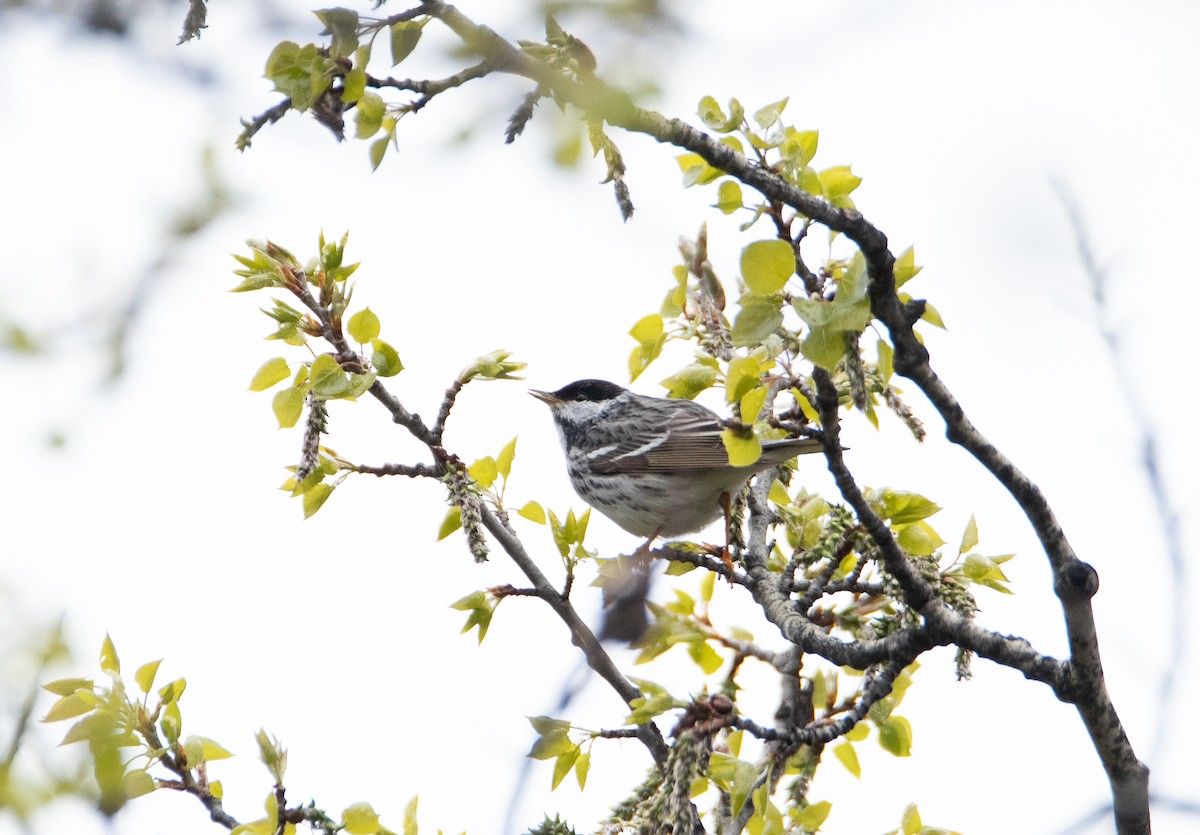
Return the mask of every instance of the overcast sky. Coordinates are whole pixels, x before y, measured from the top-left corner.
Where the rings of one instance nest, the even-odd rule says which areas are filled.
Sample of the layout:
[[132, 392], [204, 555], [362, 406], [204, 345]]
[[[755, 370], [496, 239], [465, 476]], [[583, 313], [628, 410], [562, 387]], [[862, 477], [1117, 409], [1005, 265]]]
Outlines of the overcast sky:
[[[1, 325], [16, 321], [47, 337], [47, 356], [0, 355], [9, 475], [0, 483], [1, 585], [12, 622], [28, 627], [64, 616], [76, 659], [54, 675], [92, 675], [103, 634], [111, 634], [128, 669], [164, 657], [160, 679], [187, 676], [183, 731], [213, 737], [238, 756], [213, 767], [235, 817], [255, 819], [270, 786], [252, 738], [264, 726], [290, 748], [289, 797], [339, 809], [365, 799], [396, 829], [409, 796], [420, 794], [424, 830], [494, 835], [531, 734], [524, 716], [549, 712], [576, 657], [558, 621], [532, 601], [505, 601], [481, 649], [448, 604], [475, 589], [520, 580], [501, 555], [479, 568], [458, 538], [433, 542], [445, 501], [436, 484], [349, 478], [313, 520], [276, 488], [298, 456], [298, 433], [276, 429], [268, 395], [245, 391], [253, 371], [283, 346], [264, 342], [268, 296], [230, 295], [232, 258], [246, 237], [269, 237], [307, 258], [318, 236], [351, 231], [349, 257], [361, 261], [355, 303], [371, 305], [407, 367], [392, 388], [410, 409], [432, 416], [443, 389], [472, 357], [504, 347], [529, 364], [526, 383], [473, 384], [460, 399], [446, 441], [464, 459], [491, 454], [519, 436], [510, 499], [582, 508], [569, 489], [549, 414], [524, 392], [593, 376], [624, 382], [631, 324], [662, 301], [680, 237], [708, 222], [717, 269], [732, 282], [742, 239], [701, 189], [683, 190], [668, 148], [617, 133], [638, 213], [622, 225], [598, 162], [565, 172], [548, 164], [556, 120], [545, 105], [517, 144], [502, 145], [503, 122], [527, 87], [508, 78], [476, 82], [403, 123], [400, 150], [371, 175], [363, 142], [337, 143], [313, 121], [291, 117], [261, 133], [245, 155], [232, 148], [239, 120], [276, 102], [261, 71], [272, 38], [314, 39], [306, 18], [267, 37], [246, 10], [215, 3], [202, 40], [175, 47], [183, 7], [144, 15], [130, 40], [90, 37], [59, 20], [5, 10], [0, 18], [0, 155]], [[1095, 604], [1111, 695], [1158, 794], [1199, 803], [1190, 756], [1200, 736], [1194, 640], [1163, 738], [1157, 738], [1174, 584], [1136, 443], [1139, 423], [1153, 427], [1188, 554], [1196, 545], [1191, 314], [1198, 300], [1195, 260], [1187, 253], [1195, 222], [1199, 10], [1185, 2], [780, 3], [686, 4], [685, 34], [635, 48], [586, 17], [563, 23], [595, 48], [602, 76], [630, 79], [635, 65], [661, 80], [660, 110], [692, 120], [700, 97], [739, 98], [749, 110], [790, 94], [785, 120], [821, 132], [817, 167], [847, 163], [864, 179], [855, 201], [899, 251], [912, 244], [925, 271], [907, 288], [936, 304], [949, 330], [927, 334], [934, 363], [980, 428], [1045, 490], [1078, 553], [1102, 575]], [[914, 800], [927, 823], [971, 833], [1061, 832], [1106, 801], [1107, 782], [1075, 712], [1013, 672], [977, 662], [973, 683], [954, 685], [951, 652], [927, 655], [901, 710], [914, 724], [913, 758], [898, 761], [862, 743], [862, 780], [826, 762], [810, 797], [834, 802], [828, 833], [884, 832]], [[919, 490], [945, 508], [931, 523], [952, 543], [974, 513], [984, 554], [1018, 554], [1006, 567], [1016, 595], [979, 594], [981, 623], [1061, 656], [1066, 644], [1046, 562], [1010, 499], [943, 439], [929, 408], [911, 391], [908, 398], [933, 431], [926, 446], [848, 417], [849, 463], [863, 484]], [[648, 760], [636, 742], [596, 744], [590, 789], [549, 792], [550, 766], [536, 765], [521, 826], [558, 810], [584, 832], [638, 780]], [[330, 447], [363, 463], [420, 461], [420, 452], [367, 400], [332, 406]], [[115, 822], [119, 835], [212, 833], [196, 801], [162, 792], [133, 803]], [[235, 205], [160, 264], [170, 218], [195, 201], [206, 147]], [[1055, 183], [1075, 198], [1110, 281], [1110, 309], [1098, 320]], [[102, 326], [141, 281], [150, 285], [132, 331], [125, 375], [106, 386]], [[496, 2], [463, 2], [462, 11], [511, 38], [538, 39], [540, 23]], [[614, 694], [594, 682], [568, 718], [585, 727], [617, 727], [626, 711]], [[54, 807], [36, 820], [37, 832], [103, 830], [77, 808]], [[698, 687], [682, 659], [636, 669], [617, 651], [631, 675]], [[610, 556], [637, 545], [606, 519], [593, 520], [591, 544]], [[548, 572], [559, 562], [544, 528], [520, 530]], [[689, 355], [668, 355], [635, 385], [648, 394]], [[1098, 333], [1100, 320], [1119, 333], [1125, 366], [1116, 371]], [[1157, 833], [1194, 831], [1195, 820], [1156, 812]], [[830, 477], [810, 462], [804, 483], [833, 497]], [[596, 611], [598, 593], [580, 588], [581, 607]], [[1185, 612], [1182, 635], [1196, 634], [1195, 615]], [[1076, 832], [1110, 832], [1106, 818]]]

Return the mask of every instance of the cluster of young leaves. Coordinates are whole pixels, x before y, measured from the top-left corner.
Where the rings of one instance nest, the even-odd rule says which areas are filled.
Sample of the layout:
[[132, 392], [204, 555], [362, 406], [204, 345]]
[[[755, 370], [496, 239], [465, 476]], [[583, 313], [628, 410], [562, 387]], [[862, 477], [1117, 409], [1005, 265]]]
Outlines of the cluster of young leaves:
[[[166, 776], [155, 779], [150, 770], [166, 763], [174, 776], [183, 768], [205, 783], [216, 798], [221, 796], [220, 781], [208, 782], [203, 770], [206, 763], [232, 756], [227, 750], [213, 740], [197, 735], [182, 736], [183, 722], [179, 701], [187, 685], [182, 677], [162, 686], [151, 696], [161, 660], [144, 664], [135, 671], [134, 682], [141, 696], [130, 694], [122, 677], [120, 663], [113, 641], [106, 635], [99, 654], [100, 668], [109, 680], [106, 685], [89, 678], [67, 678], [46, 683], [43, 688], [58, 697], [41, 721], [48, 723], [76, 719], [61, 744], [86, 743], [90, 753], [102, 811], [111, 815], [121, 808], [127, 800], [154, 791]], [[127, 760], [122, 749], [136, 749]]]
[[[106, 815], [113, 815], [129, 800], [162, 788], [193, 793], [227, 822], [233, 835], [294, 835], [296, 810], [290, 810], [281, 829], [278, 802], [287, 767], [287, 751], [263, 729], [255, 735], [261, 761], [267, 767], [274, 784], [265, 799], [266, 817], [240, 825], [227, 816], [221, 805], [223, 794], [222, 781], [209, 778], [208, 765], [234, 755], [213, 739], [194, 734], [184, 737], [180, 700], [188, 685], [183, 677], [153, 689], [162, 659], [140, 665], [132, 676], [138, 695], [131, 693], [122, 675], [122, 667], [113, 641], [106, 635], [99, 652], [99, 662], [108, 684], [88, 678], [58, 679], [42, 686], [58, 697], [41, 721], [48, 723], [76, 719], [61, 744], [87, 743], [99, 796], [99, 807]], [[347, 806], [338, 822], [311, 806], [306, 808], [302, 817], [328, 831], [339, 830], [356, 835], [397, 835], [383, 825], [369, 803], [361, 802]], [[403, 830], [406, 835], [416, 835], [416, 797], [405, 808]]]
[[[590, 518], [590, 509], [578, 516], [572, 508], [562, 520], [551, 510], [546, 510], [537, 502], [531, 500], [517, 511], [518, 515], [539, 525], [548, 525], [556, 548], [560, 554], [568, 577], [572, 577], [579, 561], [591, 559], [601, 566], [601, 577], [606, 561], [597, 559], [597, 552], [583, 547]], [[478, 641], [482, 643], [497, 607], [506, 595], [495, 590], [479, 590], [466, 595], [453, 603], [452, 608], [469, 613], [461, 632], [465, 632], [478, 627]], [[506, 478], [512, 461], [511, 448], [516, 448], [513, 440], [498, 459], [485, 458], [481, 471], [489, 474], [492, 466], [497, 467], [497, 472]], [[453, 506], [443, 521], [438, 538], [442, 539], [461, 527], [461, 510]], [[470, 467], [473, 474], [481, 462], [477, 462]], [[497, 510], [502, 509], [497, 500]]]
[[[367, 69], [379, 36], [386, 32], [391, 67], [399, 65], [415, 50], [430, 19], [424, 15], [392, 22], [382, 19], [364, 17], [351, 8], [332, 8], [313, 12], [326, 28], [321, 34], [330, 36], [328, 43], [303, 45], [284, 40], [272, 50], [266, 62], [265, 75], [277, 91], [288, 97], [289, 108], [303, 113], [310, 111], [341, 138], [344, 130], [342, 114], [348, 109], [354, 109], [356, 138], [365, 140], [381, 135], [371, 143], [369, 151], [372, 168], [378, 167], [389, 147], [396, 144], [396, 127], [402, 117], [420, 108], [420, 103], [389, 104], [376, 92], [368, 87], [370, 80]], [[256, 126], [244, 122], [245, 128], [237, 143], [240, 150], [248, 147]]]
[[[573, 728], [568, 721], [544, 716], [527, 717], [538, 735], [528, 756], [537, 760], [554, 760], [552, 779], [552, 789], [556, 789], [565, 777], [573, 770], [580, 790], [584, 790], [590, 766], [590, 753], [592, 744], [600, 733]], [[574, 729], [580, 737], [579, 741], [573, 741], [569, 735]]]
[[[289, 250], [271, 242], [249, 241], [251, 256], [233, 255], [243, 268], [234, 272], [243, 279], [233, 292], [280, 288], [292, 294], [307, 309], [303, 311], [276, 297], [264, 312], [277, 326], [267, 338], [295, 346], [307, 345], [310, 338], [326, 336], [329, 331], [347, 335], [361, 347], [352, 361], [340, 361], [336, 352], [321, 353], [293, 365], [281, 355], [264, 362], [250, 379], [250, 391], [267, 391], [287, 381], [273, 396], [272, 409], [280, 428], [292, 428], [300, 419], [307, 403], [310, 409], [309, 433], [314, 440], [324, 431], [325, 400], [355, 400], [369, 389], [377, 378], [394, 376], [404, 369], [396, 349], [380, 338], [380, 319], [367, 307], [344, 319], [354, 290], [348, 279], [360, 265], [343, 263], [347, 236], [336, 242], [326, 242], [322, 232], [318, 244], [318, 255], [303, 265]], [[294, 474], [281, 487], [302, 500], [305, 517], [313, 515], [331, 495], [336, 484], [327, 481], [342, 469], [336, 454], [324, 447], [315, 447], [308, 461], [292, 468]]]

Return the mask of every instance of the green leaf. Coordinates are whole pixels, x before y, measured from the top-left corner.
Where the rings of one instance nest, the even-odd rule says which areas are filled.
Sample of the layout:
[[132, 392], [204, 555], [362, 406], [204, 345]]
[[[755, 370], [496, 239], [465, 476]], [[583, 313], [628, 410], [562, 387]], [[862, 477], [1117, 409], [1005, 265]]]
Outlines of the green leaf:
[[110, 636], [106, 634], [100, 653], [100, 665], [102, 670], [111, 675], [116, 676], [120, 674], [120, 663], [113, 643]]
[[[760, 384], [760, 375], [765, 369], [762, 360], [766, 352], [761, 349], [753, 352], [748, 356], [735, 357], [729, 361], [726, 374], [726, 402], [731, 403], [738, 402], [745, 393]], [[768, 368], [770, 363], [765, 364]]]
[[578, 751], [578, 747], [568, 738], [566, 730], [542, 734], [535, 742], [528, 756], [534, 759], [543, 760], [556, 758], [563, 754], [572, 750]]
[[369, 148], [369, 157], [372, 170], [376, 170], [381, 163], [390, 143], [390, 136], [385, 136], [374, 141]]
[[754, 242], [743, 249], [741, 256], [741, 271], [747, 287], [755, 295], [766, 296], [778, 293], [786, 284], [795, 271], [795, 255], [791, 245], [785, 241], [773, 239]]
[[[722, 657], [705, 641], [696, 641], [688, 644], [688, 653], [694, 663], [707, 675], [711, 675], [721, 668], [723, 661]], [[708, 576], [716, 576], [711, 574]]]
[[897, 540], [902, 547], [911, 554], [922, 556], [931, 556], [944, 542], [934, 529], [926, 521], [919, 521], [905, 526], [897, 533]]
[[403, 822], [403, 831], [402, 835], [418, 835], [417, 815], [418, 805], [418, 796], [414, 796], [405, 807]]
[[125, 799], [130, 799], [146, 795], [156, 790], [157, 784], [152, 776], [143, 770], [135, 770], [124, 774], [122, 782]]
[[552, 782], [552, 790], [557, 788], [561, 782], [574, 766], [580, 752], [580, 748], [576, 745], [556, 757], [553, 771]]
[[294, 426], [301, 416], [305, 400], [305, 392], [302, 388], [290, 387], [277, 392], [274, 396], [272, 403], [273, 411], [280, 428], [290, 428]]
[[575, 762], [575, 769], [577, 781], [580, 790], [584, 790], [590, 766], [590, 753], [580, 753]]
[[911, 755], [912, 732], [911, 723], [903, 717], [892, 715], [878, 726], [880, 745], [887, 751], [897, 757], [906, 757]]
[[94, 686], [93, 680], [86, 678], [67, 678], [53, 681], [42, 685], [42, 689], [59, 696], [68, 696], [73, 694], [78, 690], [92, 690]]
[[448, 511], [441, 524], [438, 531], [437, 540], [439, 541], [444, 539], [452, 533], [461, 528], [461, 509], [457, 506], [452, 506]]
[[374, 835], [380, 831], [379, 817], [371, 805], [365, 802], [358, 802], [347, 807], [342, 813], [342, 823], [345, 832], [355, 835]]
[[653, 345], [657, 344], [663, 335], [664, 331], [663, 318], [658, 314], [650, 314], [639, 320], [628, 333], [642, 346]]
[[730, 465], [736, 467], [751, 466], [760, 459], [762, 450], [760, 440], [751, 432], [736, 432], [731, 429], [723, 429], [721, 435], [722, 440], [729, 458]]
[[731, 330], [731, 335], [735, 347], [747, 347], [759, 345], [782, 325], [784, 318], [780, 308], [782, 299], [779, 295], [760, 296], [748, 294], [737, 301], [740, 309], [734, 320]]
[[906, 808], [902, 816], [901, 825], [901, 830], [904, 835], [918, 835], [922, 832], [923, 826], [917, 805], [911, 802]]
[[831, 810], [832, 804], [826, 800], [806, 805], [803, 809], [793, 811], [792, 816], [803, 830], [815, 832], [823, 825]]
[[710, 96], [704, 96], [699, 102], [697, 111], [703, 123], [709, 128], [718, 132], [727, 130], [728, 118], [714, 98]]
[[158, 669], [161, 663], [161, 659], [156, 661], [146, 663], [139, 667], [135, 674], [135, 681], [142, 692], [148, 694], [152, 689], [154, 680]]
[[497, 464], [494, 458], [487, 456], [472, 463], [468, 468], [468, 472], [481, 489], [488, 489], [494, 482], [499, 474]]
[[763, 130], [773, 126], [777, 122], [789, 99], [785, 98], [765, 106], [756, 111], [753, 116], [754, 119]]
[[877, 369], [885, 384], [889, 381], [894, 372], [894, 349], [885, 339], [881, 338], [877, 342], [877, 352], [878, 356], [877, 365]]
[[496, 459], [496, 465], [498, 472], [503, 478], [507, 479], [511, 472], [511, 468], [515, 453], [517, 438], [515, 437], [503, 447]]
[[717, 380], [717, 370], [709, 366], [700, 364], [691, 364], [661, 381], [661, 385], [667, 388], [669, 397], [692, 400], [701, 392], [711, 387]]
[[302, 47], [293, 42], [285, 41], [277, 45], [268, 58], [265, 76], [274, 83], [275, 90], [289, 97], [293, 108], [302, 112], [308, 109], [330, 85], [332, 78], [330, 72], [332, 59], [322, 56], [316, 44], [308, 44]]
[[740, 186], [736, 181], [728, 180], [720, 184], [718, 191], [718, 202], [713, 206], [726, 215], [731, 214], [743, 207], [743, 194]]
[[893, 273], [897, 289], [919, 273], [923, 269], [919, 266], [915, 265], [915, 255], [913, 247], [909, 247], [896, 258], [893, 268]]
[[330, 496], [334, 489], [332, 485], [323, 482], [314, 485], [303, 494], [302, 505], [305, 519], [309, 518], [315, 514], [322, 506]]
[[414, 21], [401, 21], [392, 25], [390, 43], [391, 47], [392, 65], [394, 66], [402, 62], [414, 51], [420, 40], [423, 29], [423, 23]]
[[347, 330], [350, 336], [357, 342], [361, 344], [366, 344], [378, 337], [380, 330], [380, 322], [377, 316], [368, 307], [352, 315], [347, 324]]
[[522, 517], [541, 525], [546, 524], [546, 513], [539, 503], [531, 500], [516, 512]]
[[757, 771], [752, 764], [726, 754], [713, 752], [710, 762], [710, 775], [712, 779], [725, 786], [730, 793], [733, 815], [738, 815], [753, 789], [757, 778]]
[[332, 55], [340, 57], [350, 56], [358, 48], [358, 15], [356, 11], [343, 8], [322, 9], [313, 12], [327, 29], [319, 34], [332, 36], [330, 51]]
[[290, 373], [287, 361], [282, 357], [276, 357], [267, 361], [257, 370], [252, 379], [249, 387], [250, 391], [262, 391], [273, 386], [288, 377]]
[[566, 720], [558, 719], [543, 715], [526, 717], [536, 732], [541, 736], [559, 733], [566, 734], [570, 727], [570, 723]]
[[177, 743], [180, 737], [182, 725], [181, 713], [177, 699], [165, 703], [161, 714], [159, 724], [163, 734], [171, 745]]
[[926, 300], [924, 313], [922, 314], [921, 319], [930, 323], [939, 328], [945, 330], [946, 328], [945, 324], [936, 308]]
[[793, 128], [788, 128], [785, 132], [785, 138], [780, 147], [780, 155], [792, 165], [798, 168], [805, 168], [815, 155], [818, 145], [819, 131], [799, 131]]
[[852, 173], [850, 166], [834, 166], [818, 173], [818, 177], [821, 183], [825, 196], [837, 205], [861, 184], [862, 179]]
[[881, 493], [882, 504], [880, 512], [883, 517], [898, 525], [918, 521], [929, 517], [940, 511], [940, 506], [925, 497], [913, 492], [887, 489]]
[[850, 742], [844, 741], [834, 747], [834, 755], [851, 774], [857, 778], [861, 778], [861, 766], [859, 762], [855, 748]]
[[[832, 371], [844, 355], [848, 345], [848, 338], [845, 331], [832, 329], [827, 327], [813, 328], [801, 344], [801, 352], [806, 358], [827, 370]], [[802, 301], [798, 299], [793, 303]]]
[[[366, 92], [366, 73], [362, 67], [365, 62], [360, 63], [356, 58], [356, 65], [344, 76], [341, 94], [342, 102], [348, 105], [358, 103]], [[368, 50], [360, 48], [359, 54]]]
[[88, 698], [80, 692], [62, 697], [53, 704], [41, 721], [45, 723], [55, 722], [89, 713], [97, 707], [99, 703], [95, 698]]
[[376, 373], [381, 377], [392, 377], [404, 369], [397, 352], [390, 344], [379, 339], [372, 339], [370, 343], [372, 348], [371, 363]]
[[[386, 106], [384, 100], [376, 93], [368, 91], [362, 94], [355, 107], [356, 138], [367, 139], [379, 131], [386, 112]], [[382, 141], [387, 142], [386, 138]]]
[[322, 399], [334, 399], [342, 397], [350, 390], [350, 383], [347, 375], [335, 358], [329, 354], [320, 354], [313, 360], [310, 370], [310, 378], [313, 394]]
[[758, 421], [766, 401], [770, 388], [764, 384], [747, 392], [741, 399], [739, 405], [739, 412], [741, 421], [746, 424], [751, 425]]
[[958, 552], [961, 555], [969, 551], [978, 544], [978, 532], [975, 518], [972, 514], [964, 531]]
[[684, 187], [689, 187], [693, 185], [710, 183], [722, 176], [725, 172], [711, 166], [700, 155], [693, 153], [678, 155], [676, 159], [679, 166], [684, 175]]

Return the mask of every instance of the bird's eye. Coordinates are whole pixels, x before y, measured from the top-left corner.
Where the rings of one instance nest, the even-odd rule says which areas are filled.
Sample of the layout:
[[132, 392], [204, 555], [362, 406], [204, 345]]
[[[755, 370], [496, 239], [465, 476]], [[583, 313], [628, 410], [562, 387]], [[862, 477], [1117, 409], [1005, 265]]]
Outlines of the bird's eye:
[[581, 392], [576, 395], [575, 400], [578, 402], [583, 402], [588, 400], [587, 394]]

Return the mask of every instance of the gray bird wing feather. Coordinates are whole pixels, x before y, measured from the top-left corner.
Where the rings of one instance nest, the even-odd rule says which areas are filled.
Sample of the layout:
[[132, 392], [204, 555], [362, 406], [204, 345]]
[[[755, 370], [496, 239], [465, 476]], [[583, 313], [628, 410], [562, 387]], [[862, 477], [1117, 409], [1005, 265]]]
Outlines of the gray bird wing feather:
[[[602, 448], [589, 455], [591, 466], [598, 473], [608, 474], [687, 471], [729, 466], [728, 455], [721, 437], [722, 426], [717, 415], [702, 405], [684, 400], [672, 401], [669, 409], [646, 410], [655, 420], [624, 420], [623, 429], [630, 430], [619, 442]], [[822, 444], [816, 438], [764, 441], [763, 467], [780, 463], [800, 454], [819, 452]]]

